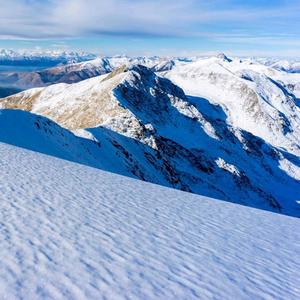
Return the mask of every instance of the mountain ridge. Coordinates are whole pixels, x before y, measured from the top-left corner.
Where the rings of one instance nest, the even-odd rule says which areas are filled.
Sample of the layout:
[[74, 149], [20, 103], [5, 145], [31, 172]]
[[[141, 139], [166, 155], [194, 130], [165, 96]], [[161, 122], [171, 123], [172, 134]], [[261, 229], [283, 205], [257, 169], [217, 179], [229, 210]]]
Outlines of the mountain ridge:
[[[151, 70], [143, 66], [135, 65], [128, 67], [124, 67], [109, 75], [104, 75], [69, 85], [64, 84], [54, 85], [46, 88], [30, 90], [0, 101], [2, 108], [20, 108], [49, 117], [59, 124], [72, 130], [76, 135], [103, 145], [101, 150], [92, 150], [95, 157], [95, 166], [101, 168], [102, 150], [111, 162], [117, 156], [120, 168], [115, 171], [140, 179], [196, 193], [247, 205], [298, 216], [299, 207], [296, 200], [300, 195], [299, 184], [299, 160], [296, 156], [266, 142], [262, 139], [227, 122], [227, 113], [220, 105], [214, 104], [203, 98], [186, 96], [182, 89], [167, 79], [158, 76]], [[113, 149], [112, 155], [107, 154], [105, 149]], [[21, 105], [30, 105], [29, 109]]]

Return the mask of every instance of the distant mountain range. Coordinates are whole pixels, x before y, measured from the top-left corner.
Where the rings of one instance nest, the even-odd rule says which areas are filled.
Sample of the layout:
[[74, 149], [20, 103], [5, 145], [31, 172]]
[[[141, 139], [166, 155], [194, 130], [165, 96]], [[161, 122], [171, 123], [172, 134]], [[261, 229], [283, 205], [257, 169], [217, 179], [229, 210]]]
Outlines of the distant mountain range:
[[163, 71], [170, 70], [175, 65], [175, 61], [166, 58], [154, 57], [143, 57], [131, 58], [124, 56], [118, 56], [114, 57], [109, 57], [97, 58], [93, 60], [63, 65], [36, 71], [28, 72], [12, 72], [0, 73], [0, 84], [5, 86], [16, 87], [22, 89], [26, 89], [36, 87], [42, 87], [57, 83], [75, 83], [79, 81], [108, 73], [123, 65], [138, 64], [144, 65], [151, 68], [155, 71]]
[[52, 66], [60, 64], [66, 64], [73, 63], [90, 60], [95, 58], [96, 56], [92, 54], [84, 52], [68, 51], [56, 51], [58, 50], [48, 51], [39, 50], [33, 51], [16, 51], [4, 49], [0, 49], [0, 65], [18, 65], [16, 66], [25, 65], [23, 66], [30, 65], [37, 65]]
[[[90, 78], [108, 73], [123, 65], [141, 64], [148, 67], [156, 72], [161, 72], [168, 71], [178, 65], [209, 59], [206, 57], [179, 58], [159, 57], [136, 57], [132, 58], [127, 56], [99, 57], [95, 58], [93, 54], [80, 53], [74, 52], [66, 52], [28, 53], [17, 53], [5, 50], [2, 50], [2, 57], [0, 52], [0, 64], [15, 64], [16, 66], [25, 65], [40, 64], [41, 68], [35, 71], [28, 72], [20, 71], [0, 72], [0, 86], [21, 89], [25, 89], [37, 87], [42, 87], [57, 83], [75, 83]], [[257, 64], [264, 65], [272, 69], [292, 74], [296, 74], [300, 72], [300, 62], [279, 61], [267, 59], [242, 59], [243, 63], [248, 65]], [[217, 56], [218, 59], [229, 60], [223, 53]], [[296, 81], [296, 88], [299, 89], [299, 83]]]

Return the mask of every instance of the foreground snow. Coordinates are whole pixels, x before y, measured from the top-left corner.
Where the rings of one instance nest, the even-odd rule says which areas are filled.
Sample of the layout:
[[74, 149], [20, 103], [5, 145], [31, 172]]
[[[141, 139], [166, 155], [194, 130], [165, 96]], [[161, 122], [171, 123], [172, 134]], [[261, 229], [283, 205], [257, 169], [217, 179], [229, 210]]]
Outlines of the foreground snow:
[[299, 219], [279, 215], [173, 190], [112, 174], [0, 143], [0, 221], [1, 258], [0, 265], [0, 299], [121, 299], [125, 298], [136, 299], [275, 299], [298, 299], [300, 291], [300, 244]]

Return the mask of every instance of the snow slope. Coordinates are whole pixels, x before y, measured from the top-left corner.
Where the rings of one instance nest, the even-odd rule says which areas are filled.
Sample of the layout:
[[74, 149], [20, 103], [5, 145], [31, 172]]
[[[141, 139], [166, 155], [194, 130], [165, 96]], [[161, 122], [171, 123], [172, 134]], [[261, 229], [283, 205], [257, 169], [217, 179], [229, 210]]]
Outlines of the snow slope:
[[126, 145], [139, 159], [142, 155], [142, 151], [144, 147], [137, 145], [132, 141], [128, 141], [123, 137], [103, 128], [97, 128], [97, 136], [98, 140], [93, 137], [92, 133], [85, 131], [76, 132], [83, 137], [76, 136], [71, 132], [61, 127], [52, 121], [44, 117], [17, 110], [0, 110], [0, 142], [9, 144], [67, 160], [135, 178], [140, 178], [140, 177], [146, 166], [149, 176], [143, 179], [153, 182], [167, 185], [167, 181], [165, 181], [160, 177], [156, 179], [155, 171], [150, 165], [133, 159], [122, 147]]
[[299, 219], [262, 211], [161, 187], [94, 169], [0, 143], [0, 242], [0, 299], [203, 299], [298, 299], [300, 291], [300, 246]]

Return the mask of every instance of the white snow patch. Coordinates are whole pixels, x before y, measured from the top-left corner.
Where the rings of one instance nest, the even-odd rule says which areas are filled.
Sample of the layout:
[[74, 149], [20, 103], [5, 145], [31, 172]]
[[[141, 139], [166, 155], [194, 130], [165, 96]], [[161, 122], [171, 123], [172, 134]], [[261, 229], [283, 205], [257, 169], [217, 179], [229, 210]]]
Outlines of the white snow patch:
[[227, 203], [142, 182], [0, 143], [0, 284], [0, 299], [239, 299], [298, 299], [300, 291], [300, 244], [299, 219]]

